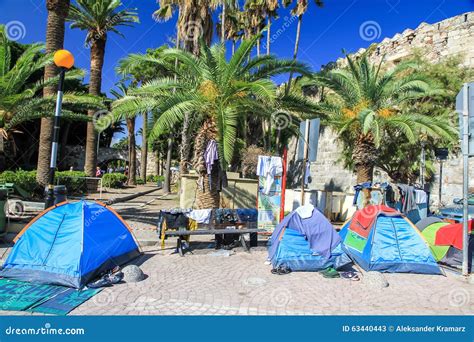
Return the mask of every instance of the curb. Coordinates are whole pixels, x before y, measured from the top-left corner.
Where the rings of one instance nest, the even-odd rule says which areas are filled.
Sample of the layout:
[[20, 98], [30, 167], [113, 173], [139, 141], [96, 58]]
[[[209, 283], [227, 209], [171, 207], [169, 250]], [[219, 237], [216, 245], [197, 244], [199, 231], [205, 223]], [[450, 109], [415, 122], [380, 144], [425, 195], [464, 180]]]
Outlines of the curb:
[[156, 187], [156, 188], [148, 190], [134, 194], [112, 199], [103, 202], [106, 203], [108, 205], [113, 205], [119, 203], [125, 202], [136, 198], [162, 189], [162, 187]]

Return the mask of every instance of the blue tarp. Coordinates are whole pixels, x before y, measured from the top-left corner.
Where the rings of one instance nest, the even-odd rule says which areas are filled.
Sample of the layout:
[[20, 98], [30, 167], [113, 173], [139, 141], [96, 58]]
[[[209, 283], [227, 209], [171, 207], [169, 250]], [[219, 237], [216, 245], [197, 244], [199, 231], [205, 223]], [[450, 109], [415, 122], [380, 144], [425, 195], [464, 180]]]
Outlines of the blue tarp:
[[100, 203], [81, 201], [73, 203], [66, 203], [44, 213], [32, 223], [30, 227], [24, 232], [16, 243], [4, 264], [0, 276], [25, 281], [36, 283], [64, 285], [76, 288], [81, 288], [103, 271], [109, 270], [116, 266], [126, 263], [140, 254], [139, 247], [129, 229], [116, 213]]

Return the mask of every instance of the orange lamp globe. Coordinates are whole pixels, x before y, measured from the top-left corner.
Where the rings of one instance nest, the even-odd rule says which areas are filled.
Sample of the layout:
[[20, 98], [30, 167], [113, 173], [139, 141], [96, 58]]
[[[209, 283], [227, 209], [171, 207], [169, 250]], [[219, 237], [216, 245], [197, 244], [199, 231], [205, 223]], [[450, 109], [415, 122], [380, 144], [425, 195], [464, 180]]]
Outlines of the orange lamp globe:
[[56, 66], [66, 68], [66, 69], [70, 69], [74, 64], [74, 57], [70, 51], [66, 50], [59, 50], [55, 52], [53, 59]]

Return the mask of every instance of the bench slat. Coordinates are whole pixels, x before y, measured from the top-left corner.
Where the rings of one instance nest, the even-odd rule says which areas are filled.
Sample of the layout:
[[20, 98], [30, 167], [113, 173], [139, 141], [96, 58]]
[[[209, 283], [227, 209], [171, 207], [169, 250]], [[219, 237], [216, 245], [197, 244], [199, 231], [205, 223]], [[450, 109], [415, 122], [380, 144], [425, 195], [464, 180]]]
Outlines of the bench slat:
[[191, 231], [185, 230], [179, 230], [171, 231], [167, 230], [165, 233], [166, 236], [172, 236], [195, 235], [201, 235], [236, 234], [240, 234], [253, 233], [264, 232], [266, 231], [262, 229], [258, 229], [254, 228], [256, 229], [220, 229], [198, 230]]

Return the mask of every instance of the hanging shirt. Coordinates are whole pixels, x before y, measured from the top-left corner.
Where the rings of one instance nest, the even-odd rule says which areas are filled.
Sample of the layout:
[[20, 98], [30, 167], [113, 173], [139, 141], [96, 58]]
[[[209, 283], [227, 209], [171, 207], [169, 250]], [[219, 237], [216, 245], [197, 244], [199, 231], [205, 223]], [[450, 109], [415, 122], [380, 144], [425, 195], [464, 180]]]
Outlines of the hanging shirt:
[[427, 202], [427, 195], [425, 191], [419, 189], [415, 189], [415, 200], [416, 204], [426, 204]]
[[210, 140], [207, 145], [206, 148], [204, 155], [205, 165], [206, 163], [207, 174], [211, 174], [212, 168], [215, 161], [219, 159], [218, 158], [217, 144], [215, 140]]
[[283, 171], [283, 166], [281, 157], [277, 157], [273, 156], [272, 157], [266, 156], [259, 156], [257, 167], [257, 175], [260, 176], [266, 177], [265, 186], [262, 191], [263, 194], [269, 194], [274, 181], [274, 178], [281, 175]]

